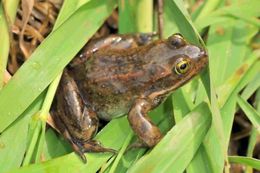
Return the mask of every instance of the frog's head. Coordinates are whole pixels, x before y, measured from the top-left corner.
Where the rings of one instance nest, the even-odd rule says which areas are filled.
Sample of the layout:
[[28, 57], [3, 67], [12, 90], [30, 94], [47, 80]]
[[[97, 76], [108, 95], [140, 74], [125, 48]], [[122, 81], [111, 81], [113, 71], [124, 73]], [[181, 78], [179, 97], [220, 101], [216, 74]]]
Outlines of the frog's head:
[[171, 50], [172, 56], [171, 54], [168, 58], [167, 65], [169, 69], [167, 70], [171, 70], [171, 74], [170, 77], [174, 82], [172, 87], [177, 88], [187, 82], [204, 69], [208, 62], [208, 56], [206, 50], [197, 46], [190, 44], [184, 39], [182, 35], [178, 34], [175, 34], [171, 36], [166, 40], [166, 43]]
[[155, 88], [163, 88], [164, 92], [168, 93], [168, 92], [172, 91], [181, 86], [187, 82], [204, 69], [208, 62], [208, 56], [206, 50], [197, 46], [193, 45], [189, 43], [179, 34], [174, 34], [167, 39], [156, 44], [157, 48], [152, 51], [156, 55], [153, 61], [155, 62], [156, 69], [161, 69], [155, 74], [159, 74], [156, 80], [157, 81], [155, 85], [160, 86]]
[[206, 50], [197, 46], [190, 44], [179, 34], [174, 34], [168, 38], [166, 42], [168, 46], [172, 51], [171, 50], [173, 56], [168, 57], [168, 62], [167, 62], [172, 71], [172, 75], [177, 77], [178, 78], [182, 78], [182, 80], [188, 80], [200, 72], [207, 65], [208, 61], [208, 56]]

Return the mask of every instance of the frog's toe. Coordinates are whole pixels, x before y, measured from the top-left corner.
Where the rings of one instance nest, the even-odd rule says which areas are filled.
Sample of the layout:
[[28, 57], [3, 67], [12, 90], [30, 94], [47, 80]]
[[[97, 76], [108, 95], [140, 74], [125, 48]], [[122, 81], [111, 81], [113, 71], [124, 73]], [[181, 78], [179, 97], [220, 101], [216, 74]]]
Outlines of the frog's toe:
[[95, 140], [90, 140], [86, 142], [84, 142], [84, 144], [82, 146], [83, 152], [109, 152], [115, 154], [117, 153], [117, 151], [111, 148], [107, 148], [102, 146], [100, 142]]
[[140, 148], [149, 148], [149, 146], [144, 143], [140, 140], [139, 139], [137, 140], [128, 146], [125, 152], [127, 152], [133, 149]]
[[85, 165], [87, 162], [86, 156], [84, 155], [84, 151], [82, 151], [82, 146], [77, 144], [77, 143], [72, 142], [71, 145], [72, 143], [72, 147], [75, 152], [79, 155], [82, 160]]
[[117, 153], [117, 151], [111, 148], [107, 148], [103, 147], [99, 141], [94, 140], [90, 140], [83, 142], [74, 140], [72, 143], [72, 146], [75, 152], [79, 155], [83, 162], [84, 163], [86, 164], [87, 162], [86, 155], [85, 157], [84, 153], [89, 152], [109, 152], [115, 154]]

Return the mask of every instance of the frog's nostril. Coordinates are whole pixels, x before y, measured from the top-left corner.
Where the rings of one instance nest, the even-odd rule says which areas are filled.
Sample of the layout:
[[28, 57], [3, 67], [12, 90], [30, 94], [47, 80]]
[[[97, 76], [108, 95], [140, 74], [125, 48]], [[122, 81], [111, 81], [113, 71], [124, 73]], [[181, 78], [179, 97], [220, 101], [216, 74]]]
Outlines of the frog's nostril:
[[205, 67], [206, 64], [208, 64], [208, 54], [206, 50], [205, 49], [201, 49], [200, 54], [201, 63], [200, 64], [202, 68]]
[[204, 57], [208, 56], [208, 54], [206, 50], [204, 49], [200, 49], [200, 54], [201, 58], [203, 55]]

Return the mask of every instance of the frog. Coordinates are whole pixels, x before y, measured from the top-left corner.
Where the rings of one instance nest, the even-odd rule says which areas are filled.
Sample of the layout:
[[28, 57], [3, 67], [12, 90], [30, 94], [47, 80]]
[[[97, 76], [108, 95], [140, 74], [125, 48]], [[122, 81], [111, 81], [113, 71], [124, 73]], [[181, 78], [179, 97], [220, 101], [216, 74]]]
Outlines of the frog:
[[117, 152], [113, 149], [104, 147], [97, 141], [93, 139], [97, 132], [100, 120], [108, 121], [126, 115], [130, 126], [138, 138], [138, 146], [142, 146], [152, 148], [164, 137], [160, 130], [152, 121], [148, 114], [152, 110], [158, 106], [175, 90], [188, 82], [205, 69], [208, 63], [208, 55], [206, 49], [190, 43], [179, 33], [173, 34], [165, 39], [161, 39], [153, 40], [155, 34], [151, 33], [141, 34], [116, 34], [94, 40], [89, 43], [83, 50], [68, 66], [64, 71], [55, 97], [55, 102], [52, 113], [55, 124], [60, 132], [71, 144], [73, 149], [82, 159], [86, 164], [86, 157], [83, 153], [90, 152]]

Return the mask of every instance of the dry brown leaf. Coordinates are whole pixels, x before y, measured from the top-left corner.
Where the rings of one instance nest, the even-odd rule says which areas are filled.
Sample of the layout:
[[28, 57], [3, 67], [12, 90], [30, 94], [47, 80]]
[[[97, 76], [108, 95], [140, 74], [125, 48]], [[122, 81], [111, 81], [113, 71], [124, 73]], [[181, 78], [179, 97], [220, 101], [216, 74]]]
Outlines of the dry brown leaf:
[[60, 132], [56, 126], [53, 119], [51, 115], [49, 114], [47, 117], [46, 123], [54, 129], [59, 133], [60, 133]]
[[22, 29], [19, 35], [19, 45], [26, 59], [27, 58], [30, 56], [31, 52], [30, 52], [28, 47], [26, 45], [24, 41], [24, 34], [26, 26], [29, 20], [30, 16], [31, 15], [34, 4], [34, 0], [22, 0], [22, 8], [23, 12], [22, 19]]
[[5, 70], [4, 77], [4, 85], [8, 83], [8, 82], [11, 78], [11, 76], [7, 70]]

